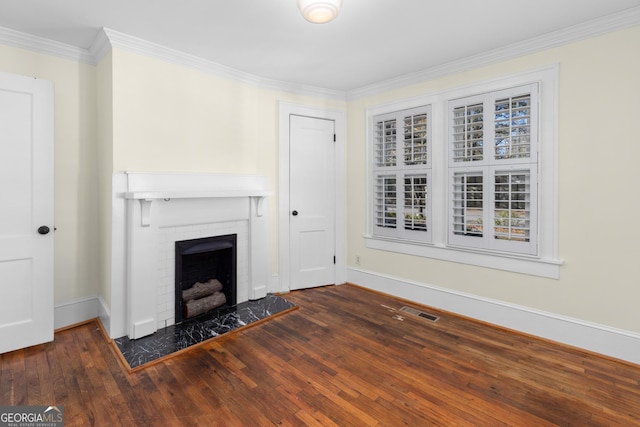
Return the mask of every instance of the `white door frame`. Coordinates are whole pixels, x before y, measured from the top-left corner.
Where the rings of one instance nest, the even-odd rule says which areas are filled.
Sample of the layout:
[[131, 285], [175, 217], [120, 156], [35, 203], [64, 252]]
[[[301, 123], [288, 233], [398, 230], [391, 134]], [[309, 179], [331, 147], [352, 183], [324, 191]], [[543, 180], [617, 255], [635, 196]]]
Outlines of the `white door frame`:
[[343, 112], [316, 108], [284, 102], [279, 102], [279, 170], [278, 203], [279, 279], [279, 288], [273, 291], [280, 292], [288, 292], [290, 288], [290, 237], [289, 226], [290, 216], [289, 167], [290, 115], [297, 115], [322, 119], [333, 120], [335, 124], [336, 141], [335, 152], [335, 166], [336, 170], [335, 183], [335, 216], [335, 231], [336, 259], [334, 284], [342, 284], [346, 282], [346, 272], [345, 247], [346, 243], [345, 226], [345, 123]]

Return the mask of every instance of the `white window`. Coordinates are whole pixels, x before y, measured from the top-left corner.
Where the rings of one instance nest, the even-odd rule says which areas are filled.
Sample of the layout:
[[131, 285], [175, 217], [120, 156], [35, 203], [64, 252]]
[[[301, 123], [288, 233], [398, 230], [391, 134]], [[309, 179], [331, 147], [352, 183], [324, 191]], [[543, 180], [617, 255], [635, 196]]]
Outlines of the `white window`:
[[373, 117], [373, 178], [374, 186], [373, 233], [378, 236], [384, 236], [417, 241], [430, 241], [430, 206], [429, 187], [431, 171], [430, 147], [431, 131], [430, 107], [424, 106]]
[[557, 65], [547, 68], [418, 97], [367, 110], [368, 126], [369, 175], [367, 247], [547, 277], [559, 277], [557, 175]]
[[538, 120], [537, 83], [455, 100], [449, 102], [450, 151], [449, 172], [450, 185], [449, 206], [449, 244], [467, 247], [534, 255], [537, 253], [537, 178], [537, 134]]

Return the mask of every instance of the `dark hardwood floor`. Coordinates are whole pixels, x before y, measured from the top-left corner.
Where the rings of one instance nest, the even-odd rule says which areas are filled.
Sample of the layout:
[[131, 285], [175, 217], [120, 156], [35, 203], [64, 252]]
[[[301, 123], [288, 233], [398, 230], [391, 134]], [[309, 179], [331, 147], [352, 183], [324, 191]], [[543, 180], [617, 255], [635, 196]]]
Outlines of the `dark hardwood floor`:
[[283, 296], [298, 305], [300, 309], [204, 345], [131, 374], [124, 369], [95, 321], [56, 333], [55, 342], [0, 355], [0, 405], [64, 405], [66, 426], [268, 426], [272, 425], [361, 426], [501, 426], [581, 426], [640, 425], [640, 367], [482, 324], [431, 309], [422, 309], [441, 317], [436, 323], [396, 311], [407, 303], [347, 284], [293, 292]]

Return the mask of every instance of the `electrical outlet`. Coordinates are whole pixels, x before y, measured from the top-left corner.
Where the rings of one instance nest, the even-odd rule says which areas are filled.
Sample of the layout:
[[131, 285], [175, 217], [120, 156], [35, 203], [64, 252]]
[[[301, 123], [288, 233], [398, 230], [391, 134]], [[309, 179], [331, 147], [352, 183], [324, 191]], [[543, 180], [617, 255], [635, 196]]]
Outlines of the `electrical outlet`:
[[356, 254], [355, 257], [355, 261], [356, 265], [360, 265], [361, 261], [361, 258], [359, 254]]

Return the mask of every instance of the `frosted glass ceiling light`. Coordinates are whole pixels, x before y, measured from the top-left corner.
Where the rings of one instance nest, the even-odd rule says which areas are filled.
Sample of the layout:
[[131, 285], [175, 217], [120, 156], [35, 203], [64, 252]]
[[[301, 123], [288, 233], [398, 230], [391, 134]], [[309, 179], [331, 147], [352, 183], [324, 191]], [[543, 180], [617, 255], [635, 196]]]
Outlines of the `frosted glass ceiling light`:
[[337, 17], [342, 1], [343, 0], [298, 0], [298, 7], [306, 20], [310, 22], [320, 24], [329, 22]]

